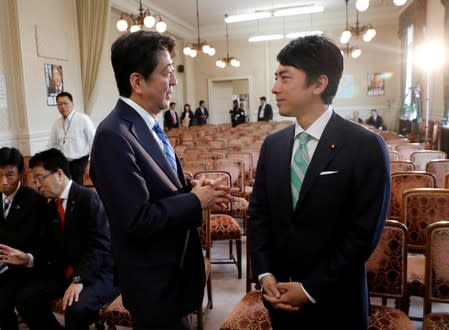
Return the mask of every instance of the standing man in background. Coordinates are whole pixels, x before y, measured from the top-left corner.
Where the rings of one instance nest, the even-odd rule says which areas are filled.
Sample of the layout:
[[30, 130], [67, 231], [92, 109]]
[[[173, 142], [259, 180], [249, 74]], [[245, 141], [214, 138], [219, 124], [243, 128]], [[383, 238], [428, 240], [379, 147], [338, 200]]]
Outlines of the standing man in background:
[[[18, 330], [18, 325], [15, 308], [18, 292], [34, 277], [33, 268], [33, 261], [20, 265], [16, 263], [18, 256], [10, 252], [17, 249], [30, 253], [35, 253], [38, 248], [42, 223], [44, 222], [47, 201], [35, 190], [24, 185], [20, 181], [24, 168], [24, 162], [22, 154], [15, 148], [2, 147], [0, 151], [0, 192], [2, 209], [0, 213], [0, 329], [11, 330]], [[27, 258], [33, 254], [26, 254]]]
[[69, 170], [73, 181], [81, 185], [83, 184], [83, 177], [84, 171], [87, 166], [95, 132], [95, 127], [89, 116], [83, 113], [77, 112], [74, 109], [73, 96], [67, 92], [63, 92], [58, 94], [56, 98], [58, 110], [62, 117], [57, 119], [52, 126], [50, 139], [46, 148], [55, 148], [61, 150], [69, 162]]
[[175, 102], [171, 102], [170, 104], [170, 108], [165, 111], [164, 116], [164, 127], [165, 131], [170, 130], [168, 129], [176, 128], [180, 127], [180, 124], [178, 115], [175, 108], [176, 108], [176, 104]]
[[385, 143], [379, 135], [337, 115], [330, 105], [336, 93], [343, 70], [343, 58], [338, 47], [327, 39], [316, 34], [292, 40], [276, 57], [279, 62], [272, 91], [275, 95], [280, 115], [296, 117], [296, 123], [267, 137], [262, 145], [249, 209], [250, 217], [248, 232], [253, 263], [253, 272], [262, 285], [265, 305], [268, 309], [273, 329], [332, 329], [339, 325], [346, 329], [367, 329], [369, 304], [365, 263], [379, 241], [386, 218], [390, 193], [389, 159]]
[[207, 124], [207, 120], [209, 116], [208, 110], [205, 106], [205, 101], [200, 99], [199, 106], [195, 111], [194, 117], [195, 125], [203, 125]]
[[260, 105], [258, 111], [258, 121], [268, 121], [273, 119], [273, 111], [271, 105], [266, 102], [266, 98], [267, 97], [264, 96], [260, 97]]
[[189, 314], [198, 309], [202, 304], [205, 281], [204, 261], [197, 230], [202, 223], [202, 209], [211, 208], [220, 209], [221, 203], [232, 200], [230, 187], [222, 187], [220, 182], [207, 182], [202, 179], [191, 183], [186, 181], [181, 164], [155, 117], [167, 107], [177, 81], [172, 60], [176, 40], [170, 36], [142, 30], [137, 32], [122, 35], [113, 44], [111, 50], [111, 60], [120, 97], [115, 107], [98, 127], [93, 145], [90, 175], [105, 206], [110, 224], [113, 251], [124, 305], [131, 313], [134, 329], [167, 329], [174, 330], [191, 328]]

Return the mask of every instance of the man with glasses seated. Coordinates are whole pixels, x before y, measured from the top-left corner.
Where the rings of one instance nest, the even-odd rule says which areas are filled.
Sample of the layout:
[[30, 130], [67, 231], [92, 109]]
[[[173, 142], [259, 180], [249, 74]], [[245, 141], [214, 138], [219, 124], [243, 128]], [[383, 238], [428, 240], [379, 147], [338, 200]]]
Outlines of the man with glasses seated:
[[[2, 208], [0, 212], [0, 329], [17, 330], [18, 326], [17, 318], [14, 310], [15, 306], [16, 296], [21, 287], [33, 278], [33, 266], [32, 254], [37, 248], [40, 229], [46, 205], [46, 199], [30, 188], [20, 182], [20, 178], [24, 168], [24, 162], [22, 154], [15, 148], [2, 147], [0, 151], [0, 192]], [[13, 253], [14, 249], [19, 249], [28, 253], [22, 261]]]
[[50, 139], [46, 148], [55, 148], [61, 150], [69, 162], [69, 168], [73, 181], [79, 184], [83, 184], [83, 174], [88, 162], [95, 132], [95, 127], [89, 116], [83, 113], [74, 111], [73, 96], [67, 92], [61, 92], [56, 97], [58, 110], [61, 115], [54, 123], [52, 127]]
[[[71, 180], [68, 170], [68, 161], [58, 149], [50, 149], [33, 155], [28, 165], [32, 168], [35, 185], [39, 192], [48, 199], [48, 215], [44, 224], [41, 248], [34, 256], [34, 265], [36, 273], [31, 282], [23, 286], [17, 298], [17, 310], [31, 329], [63, 329], [51, 311], [51, 301], [62, 296], [62, 306], [65, 311], [64, 319], [65, 329], [87, 330], [97, 317], [100, 307], [118, 297], [119, 291], [113, 284], [113, 260], [112, 262], [109, 228], [103, 206], [97, 194], [93, 191], [77, 184]], [[27, 259], [23, 252], [15, 250], [15, 254]]]

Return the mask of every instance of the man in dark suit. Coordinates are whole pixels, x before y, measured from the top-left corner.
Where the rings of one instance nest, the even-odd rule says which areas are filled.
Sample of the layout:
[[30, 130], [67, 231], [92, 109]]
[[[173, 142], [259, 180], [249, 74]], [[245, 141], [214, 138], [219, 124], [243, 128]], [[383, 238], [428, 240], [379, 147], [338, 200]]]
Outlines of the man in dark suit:
[[[98, 316], [99, 309], [105, 304], [113, 300], [120, 292], [113, 284], [113, 267], [108, 224], [101, 201], [96, 193], [73, 182], [68, 175], [68, 161], [58, 149], [50, 149], [33, 155], [28, 164], [32, 169], [36, 187], [43, 196], [50, 200], [48, 207], [48, 215], [44, 225], [41, 249], [33, 256], [36, 272], [31, 281], [22, 287], [17, 296], [17, 310], [31, 329], [70, 329], [77, 330], [88, 329]], [[65, 327], [60, 325], [51, 311], [51, 301], [62, 296], [62, 306], [65, 311], [64, 321]], [[16, 262], [29, 262], [29, 257], [23, 251], [11, 249], [9, 255], [15, 256]]]
[[261, 97], [260, 98], [260, 105], [258, 109], [258, 117], [257, 115], [258, 121], [268, 121], [273, 119], [273, 111], [271, 105], [266, 102], [266, 98], [267, 97], [263, 96]]
[[378, 129], [383, 130], [385, 129], [383, 122], [383, 118], [380, 116], [378, 114], [376, 109], [373, 109], [372, 108], [370, 117], [368, 118], [366, 123]]
[[175, 108], [176, 108], [176, 104], [175, 102], [171, 102], [170, 104], [170, 108], [164, 112], [164, 128], [166, 131], [173, 128], [177, 128], [180, 127], [180, 124], [178, 115]]
[[205, 101], [200, 99], [199, 106], [195, 111], [194, 115], [194, 119], [195, 125], [203, 125], [207, 124], [207, 120], [209, 116], [208, 110], [205, 106]]
[[0, 151], [0, 193], [2, 205], [0, 212], [0, 329], [17, 330], [18, 326], [15, 310], [16, 296], [21, 287], [27, 284], [33, 275], [31, 264], [16, 265], [9, 260], [8, 256], [10, 247], [33, 253], [38, 247], [40, 229], [45, 213], [46, 199], [36, 191], [22, 184], [20, 178], [24, 168], [24, 162], [22, 154], [15, 148], [2, 147]]
[[381, 137], [367, 129], [337, 115], [330, 105], [337, 89], [343, 69], [343, 59], [338, 47], [324, 37], [314, 35], [293, 40], [277, 56], [279, 64], [275, 74], [275, 83], [272, 89], [282, 116], [296, 116], [296, 123], [267, 137], [261, 149], [250, 206], [250, 217], [248, 237], [252, 248], [253, 270], [264, 289], [264, 301], [269, 311], [273, 329], [332, 329], [339, 325], [347, 329], [368, 329], [368, 300], [366, 274], [364, 265], [379, 240], [386, 217], [390, 191], [389, 166], [387, 148]]
[[124, 305], [132, 315], [134, 329], [190, 329], [188, 315], [202, 304], [205, 280], [204, 263], [197, 230], [202, 221], [202, 208], [211, 208], [230, 199], [229, 188], [221, 187], [221, 182], [206, 182], [202, 180], [189, 184], [184, 177], [181, 164], [156, 120], [157, 114], [167, 108], [173, 89], [177, 82], [171, 57], [175, 46], [175, 40], [169, 36], [147, 31], [138, 31], [118, 38], [112, 45], [111, 59], [120, 96], [116, 106], [98, 127], [92, 151], [90, 175], [103, 202], [111, 224], [112, 246], [117, 268]]

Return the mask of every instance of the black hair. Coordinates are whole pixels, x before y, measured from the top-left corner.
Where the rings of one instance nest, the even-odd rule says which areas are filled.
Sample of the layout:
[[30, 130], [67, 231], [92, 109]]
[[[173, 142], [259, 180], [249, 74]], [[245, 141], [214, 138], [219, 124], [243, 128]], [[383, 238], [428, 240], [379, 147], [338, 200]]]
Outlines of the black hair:
[[69, 167], [69, 163], [67, 159], [61, 151], [54, 148], [53, 148], [37, 153], [30, 159], [29, 163], [29, 167], [32, 168], [39, 166], [43, 167], [46, 170], [52, 173], [56, 173], [58, 169], [61, 169], [68, 178], [71, 178]]
[[7, 147], [3, 147], [1, 148], [0, 149], [0, 167], [9, 166], [13, 166], [17, 167], [19, 173], [23, 172], [24, 166], [24, 161], [23, 156], [19, 150], [13, 147], [11, 148]]

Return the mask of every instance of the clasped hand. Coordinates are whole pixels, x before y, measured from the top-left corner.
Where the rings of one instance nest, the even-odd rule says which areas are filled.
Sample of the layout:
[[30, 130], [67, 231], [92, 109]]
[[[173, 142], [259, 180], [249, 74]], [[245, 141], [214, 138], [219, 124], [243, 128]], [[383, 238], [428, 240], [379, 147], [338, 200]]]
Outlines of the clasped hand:
[[275, 309], [279, 309], [288, 312], [294, 312], [299, 310], [303, 305], [309, 301], [305, 294], [303, 289], [299, 282], [277, 282], [273, 276], [267, 275], [271, 278], [263, 278], [264, 295], [263, 295], [265, 300], [269, 302]]
[[224, 184], [226, 180], [225, 176], [220, 177], [214, 180], [206, 179], [205, 176], [201, 176], [198, 180], [191, 180], [192, 187], [192, 191], [199, 199], [201, 203], [201, 207], [204, 209], [221, 210], [226, 208], [226, 203], [232, 202], [234, 198], [231, 194], [239, 190], [236, 188], [232, 188]]

